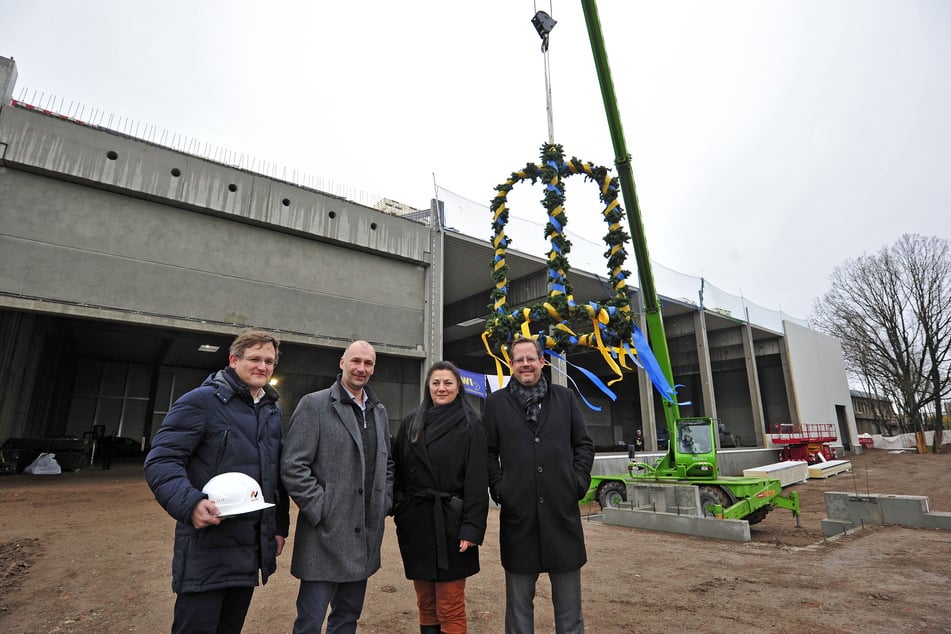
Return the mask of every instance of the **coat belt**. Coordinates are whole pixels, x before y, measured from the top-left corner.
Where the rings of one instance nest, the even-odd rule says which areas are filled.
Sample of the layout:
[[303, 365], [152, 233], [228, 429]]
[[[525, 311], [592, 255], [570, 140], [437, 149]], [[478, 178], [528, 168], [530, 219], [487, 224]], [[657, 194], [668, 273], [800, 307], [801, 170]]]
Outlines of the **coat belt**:
[[429, 499], [433, 499], [433, 515], [435, 531], [437, 555], [437, 567], [440, 569], [448, 569], [449, 565], [448, 562], [446, 532], [445, 527], [445, 511], [444, 504], [454, 497], [461, 500], [459, 497], [452, 493], [430, 489], [414, 492], [414, 498]]

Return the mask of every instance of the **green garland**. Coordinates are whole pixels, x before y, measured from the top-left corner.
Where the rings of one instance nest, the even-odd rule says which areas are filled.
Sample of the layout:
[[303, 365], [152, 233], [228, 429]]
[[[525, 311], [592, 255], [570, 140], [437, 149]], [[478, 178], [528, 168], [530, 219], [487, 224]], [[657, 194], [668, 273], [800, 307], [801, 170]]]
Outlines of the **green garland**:
[[[562, 145], [545, 143], [541, 148], [541, 165], [528, 164], [494, 189], [498, 192], [491, 203], [494, 255], [491, 265], [495, 286], [491, 293], [491, 318], [487, 321], [484, 338], [491, 351], [498, 351], [526, 329], [535, 334], [541, 334], [546, 347], [563, 352], [578, 346], [599, 347], [614, 347], [630, 341], [633, 325], [626, 280], [631, 273], [623, 268], [627, 254], [623, 246], [630, 238], [621, 225], [626, 215], [617, 200], [619, 188], [617, 177], [611, 177], [606, 167], [585, 163], [575, 158], [565, 161]], [[546, 302], [511, 311], [507, 303], [509, 270], [505, 262], [506, 251], [511, 241], [505, 233], [509, 215], [506, 197], [516, 184], [527, 180], [544, 183], [545, 191], [542, 202], [549, 216], [544, 233], [551, 245], [548, 255], [549, 293]], [[604, 237], [610, 282], [615, 294], [605, 302], [576, 303], [572, 296], [572, 288], [567, 276], [570, 266], [568, 260], [571, 244], [563, 234], [567, 220], [564, 213], [565, 197], [563, 179], [573, 174], [581, 174], [600, 185], [599, 197], [604, 206], [602, 213], [609, 230]], [[573, 334], [570, 324], [581, 319], [596, 324], [600, 333]]]

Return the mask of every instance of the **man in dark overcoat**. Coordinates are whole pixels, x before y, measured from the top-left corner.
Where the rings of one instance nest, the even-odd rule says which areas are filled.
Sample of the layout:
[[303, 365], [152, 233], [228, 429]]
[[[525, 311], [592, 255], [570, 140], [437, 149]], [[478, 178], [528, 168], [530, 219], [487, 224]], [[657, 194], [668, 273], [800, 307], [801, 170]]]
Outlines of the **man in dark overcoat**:
[[484, 416], [489, 458], [489, 481], [491, 496], [500, 506], [500, 550], [506, 585], [505, 630], [507, 634], [534, 632], [535, 587], [539, 573], [547, 572], [551, 583], [556, 632], [560, 634], [584, 633], [580, 568], [587, 560], [578, 502], [588, 490], [595, 447], [588, 433], [575, 396], [569, 389], [551, 384], [542, 372], [545, 363], [541, 346], [536, 339], [520, 338], [511, 345], [512, 377], [507, 387], [490, 395], [486, 402]]

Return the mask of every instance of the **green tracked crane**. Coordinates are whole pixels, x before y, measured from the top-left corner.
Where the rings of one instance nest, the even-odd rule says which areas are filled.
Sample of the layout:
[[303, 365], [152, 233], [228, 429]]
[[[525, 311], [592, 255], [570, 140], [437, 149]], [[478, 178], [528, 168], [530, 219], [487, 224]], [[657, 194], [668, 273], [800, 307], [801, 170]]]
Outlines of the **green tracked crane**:
[[[780, 480], [768, 478], [720, 476], [717, 465], [716, 442], [717, 426], [712, 418], [681, 418], [676, 399], [665, 399], [663, 405], [668, 437], [668, 451], [653, 464], [638, 461], [632, 451], [627, 474], [593, 476], [589, 490], [580, 503], [598, 501], [602, 507], [616, 507], [626, 499], [628, 483], [664, 483], [698, 487], [703, 515], [710, 517], [747, 520], [751, 525], [762, 521], [773, 507], [791, 509], [798, 522], [799, 502], [798, 493], [783, 494]], [[668, 383], [674, 385], [670, 357], [665, 334], [660, 304], [655, 287], [631, 166], [631, 157], [627, 152], [595, 0], [581, 0], [616, 158], [615, 163], [628, 219], [643, 301], [649, 344]]]

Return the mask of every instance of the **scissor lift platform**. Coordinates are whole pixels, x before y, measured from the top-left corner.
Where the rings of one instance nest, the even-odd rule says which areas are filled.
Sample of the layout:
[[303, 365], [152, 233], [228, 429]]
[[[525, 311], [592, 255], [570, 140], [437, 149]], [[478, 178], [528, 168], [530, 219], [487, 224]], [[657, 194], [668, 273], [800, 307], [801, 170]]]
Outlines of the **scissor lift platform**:
[[810, 465], [837, 459], [835, 448], [829, 444], [837, 440], [835, 425], [830, 423], [800, 423], [798, 424], [779, 424], [774, 426], [770, 436], [773, 444], [782, 446], [780, 453], [780, 460], [785, 461], [790, 460], [807, 461]]

